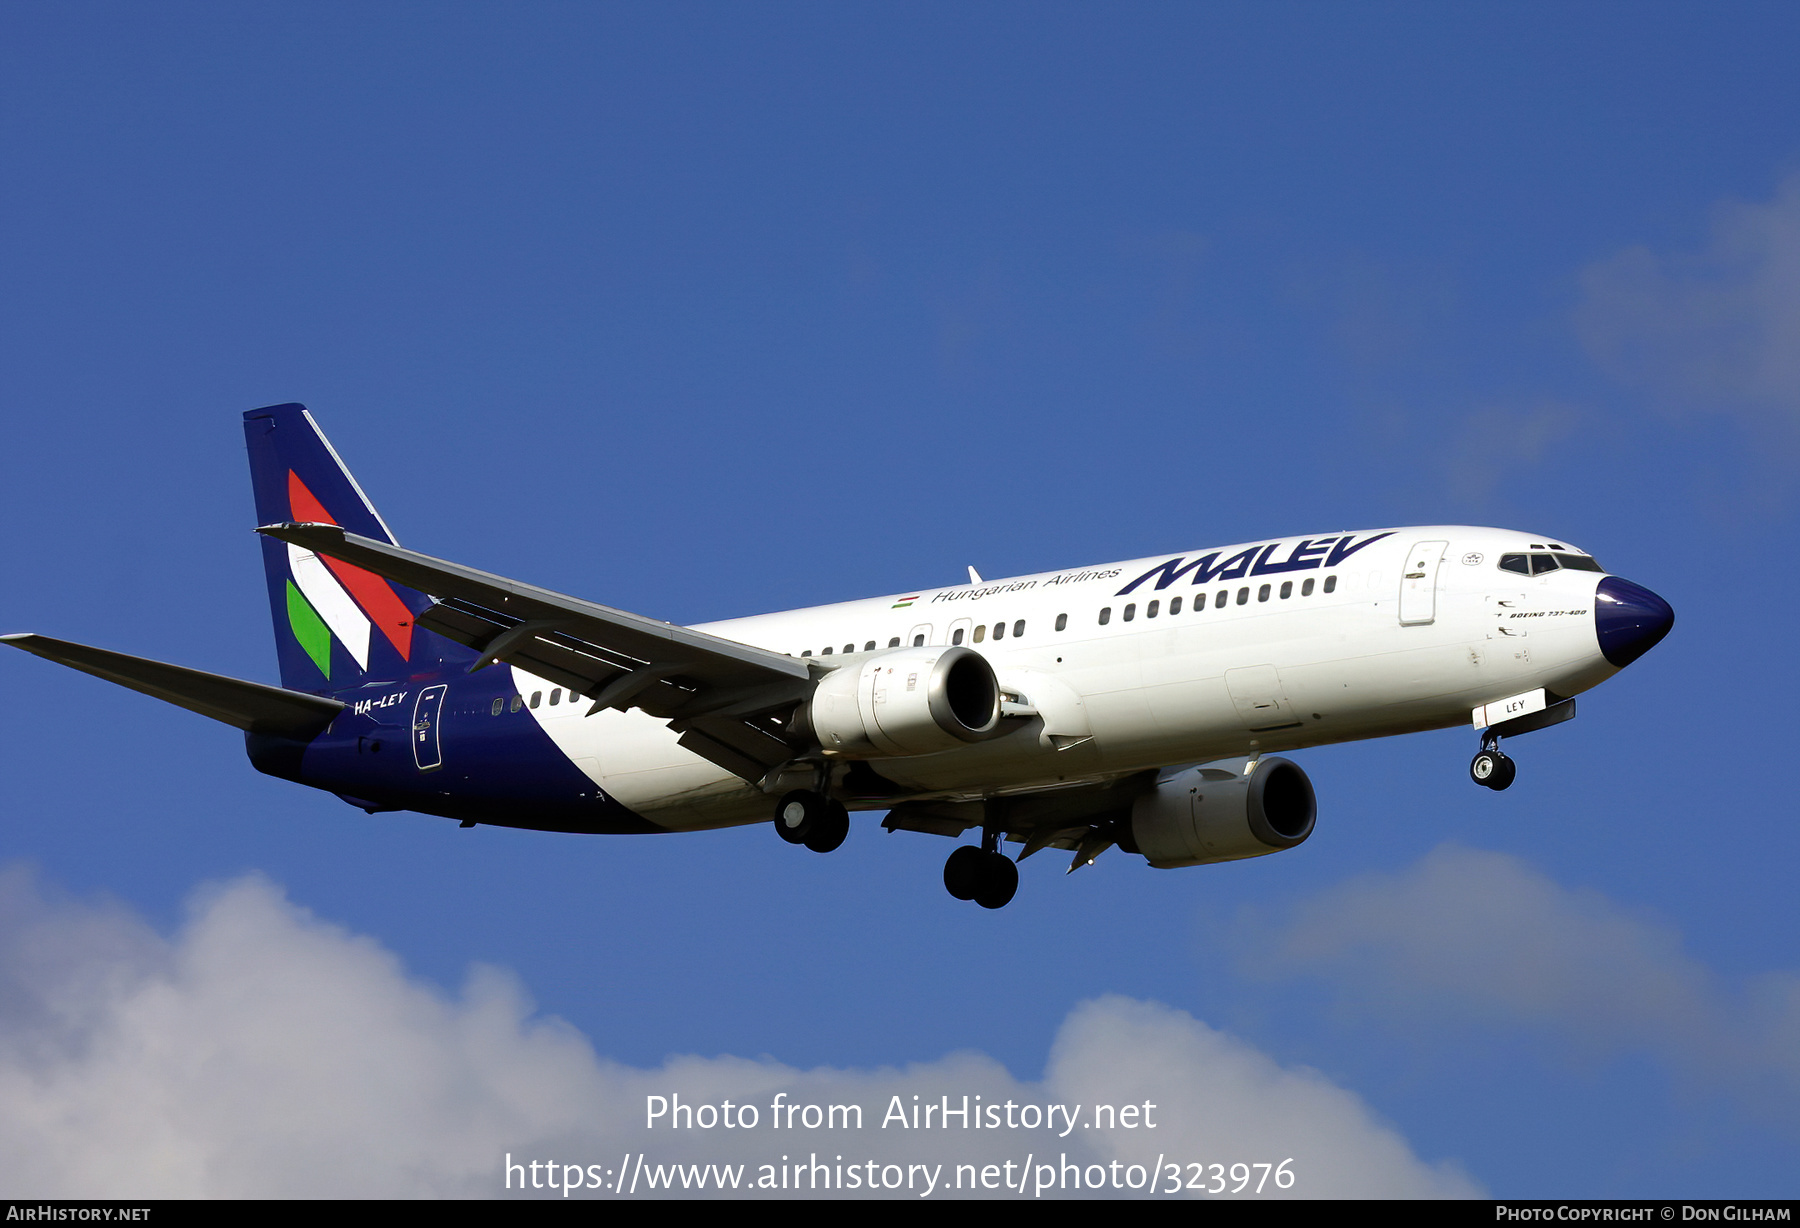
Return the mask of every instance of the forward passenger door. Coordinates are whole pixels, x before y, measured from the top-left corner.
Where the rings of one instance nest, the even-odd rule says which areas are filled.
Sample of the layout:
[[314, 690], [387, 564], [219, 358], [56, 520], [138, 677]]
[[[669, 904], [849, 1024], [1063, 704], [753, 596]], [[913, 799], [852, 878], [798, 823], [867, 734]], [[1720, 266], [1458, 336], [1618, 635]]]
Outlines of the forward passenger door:
[[1435, 603], [1439, 573], [1448, 544], [1445, 540], [1415, 543], [1408, 553], [1402, 575], [1400, 592], [1399, 621], [1402, 626], [1429, 625], [1435, 621]]

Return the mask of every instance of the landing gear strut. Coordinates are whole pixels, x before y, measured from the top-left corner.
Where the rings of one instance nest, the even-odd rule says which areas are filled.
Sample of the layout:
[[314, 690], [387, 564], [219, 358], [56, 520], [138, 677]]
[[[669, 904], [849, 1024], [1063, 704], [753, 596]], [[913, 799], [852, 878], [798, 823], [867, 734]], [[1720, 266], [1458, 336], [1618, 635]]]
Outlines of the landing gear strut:
[[777, 832], [789, 844], [802, 844], [813, 851], [821, 853], [833, 851], [842, 844], [849, 831], [848, 811], [841, 804], [811, 790], [795, 790], [783, 796], [777, 806], [774, 821]]
[[1470, 770], [1471, 779], [1476, 783], [1497, 791], [1506, 790], [1513, 782], [1516, 775], [1516, 764], [1499, 750], [1499, 736], [1489, 731], [1483, 738], [1482, 748], [1471, 761]]
[[946, 888], [953, 897], [963, 900], [973, 900], [985, 909], [1003, 908], [1013, 897], [1018, 887], [1018, 872], [1015, 864], [997, 849], [1001, 832], [996, 828], [985, 829], [981, 846], [964, 845], [955, 850], [944, 865], [944, 880]]

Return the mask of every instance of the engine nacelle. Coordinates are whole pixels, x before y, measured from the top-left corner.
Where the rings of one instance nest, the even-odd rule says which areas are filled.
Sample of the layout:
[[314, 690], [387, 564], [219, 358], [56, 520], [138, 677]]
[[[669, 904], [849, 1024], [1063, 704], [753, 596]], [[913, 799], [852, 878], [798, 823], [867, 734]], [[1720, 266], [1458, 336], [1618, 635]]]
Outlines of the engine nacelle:
[[1001, 697], [999, 684], [987, 658], [966, 647], [927, 646], [880, 651], [858, 664], [845, 665], [820, 680], [811, 700], [796, 713], [796, 726], [809, 731], [827, 753], [857, 758], [929, 754], [984, 740], [1000, 731]]
[[1137, 849], [1154, 867], [1169, 868], [1241, 859], [1280, 851], [1303, 843], [1313, 831], [1316, 815], [1316, 796], [1307, 775], [1295, 763], [1280, 757], [1262, 757], [1247, 776], [1243, 772], [1244, 763], [1236, 761], [1190, 769], [1159, 783], [1155, 790], [1134, 802], [1130, 823]]

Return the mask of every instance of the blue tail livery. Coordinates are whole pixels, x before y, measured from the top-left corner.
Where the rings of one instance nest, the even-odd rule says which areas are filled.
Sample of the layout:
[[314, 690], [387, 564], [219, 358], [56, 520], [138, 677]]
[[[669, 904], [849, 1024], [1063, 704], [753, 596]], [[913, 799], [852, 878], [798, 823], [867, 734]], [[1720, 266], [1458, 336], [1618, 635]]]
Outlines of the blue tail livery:
[[[261, 542], [283, 685], [298, 690], [322, 692], [375, 680], [395, 680], [440, 667], [452, 659], [466, 663], [473, 657], [460, 647], [416, 630], [416, 616], [431, 604], [429, 597], [345, 562], [266, 537]], [[247, 412], [244, 421], [258, 524], [285, 522], [335, 524], [369, 539], [397, 544], [390, 529], [303, 405], [287, 404]]]

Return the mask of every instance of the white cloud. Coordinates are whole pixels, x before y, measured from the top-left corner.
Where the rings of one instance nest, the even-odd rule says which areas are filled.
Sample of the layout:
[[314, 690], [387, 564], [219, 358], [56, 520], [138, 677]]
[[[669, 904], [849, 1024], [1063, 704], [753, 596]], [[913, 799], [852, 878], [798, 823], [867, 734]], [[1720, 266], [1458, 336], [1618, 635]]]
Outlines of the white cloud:
[[1358, 878], [1303, 904], [1287, 922], [1247, 939], [1249, 962], [1267, 974], [1312, 973], [1336, 983], [1345, 1001], [1403, 1027], [1440, 1027], [1449, 1017], [1488, 1027], [1538, 1026], [1573, 1042], [1587, 1055], [1647, 1053], [1696, 1085], [1731, 1090], [1742, 1102], [1792, 1118], [1800, 1081], [1800, 978], [1780, 972], [1733, 990], [1683, 950], [1678, 934], [1653, 920], [1633, 915], [1597, 892], [1566, 889], [1514, 857], [1446, 844], [1403, 873]]
[[[477, 968], [456, 999], [405, 975], [396, 958], [373, 942], [317, 920], [255, 876], [201, 894], [184, 929], [165, 939], [122, 908], [45, 899], [22, 870], [0, 875], [0, 1181], [10, 1197], [473, 1196], [501, 1194], [502, 1157], [614, 1168], [625, 1153], [648, 1152], [650, 1164], [681, 1161], [757, 1165], [818, 1154], [827, 1162], [938, 1165], [939, 1196], [959, 1165], [1067, 1157], [1090, 1173], [1127, 1174], [1131, 1164], [1294, 1160], [1294, 1195], [1473, 1195], [1480, 1191], [1452, 1165], [1426, 1165], [1352, 1093], [1166, 1007], [1112, 997], [1078, 1006], [1059, 1033], [1045, 1084], [1021, 1083], [990, 1058], [970, 1052], [900, 1069], [802, 1071], [767, 1059], [673, 1057], [657, 1069], [636, 1069], [598, 1058], [584, 1037], [558, 1020], [535, 1017], [519, 986], [503, 972]], [[906, 1106], [967, 1094], [989, 1104], [1156, 1103], [1156, 1130], [913, 1130], [879, 1125], [892, 1096]], [[690, 1103], [760, 1105], [758, 1129], [645, 1130], [646, 1096], [678, 1094]], [[863, 1105], [863, 1130], [772, 1131], [767, 1106], [781, 1092], [792, 1102]]]
[[1629, 249], [1584, 270], [1576, 325], [1590, 353], [1603, 368], [1626, 384], [1646, 389], [1665, 407], [1732, 412], [1750, 419], [1795, 425], [1800, 418], [1800, 174], [1787, 178], [1769, 203], [1725, 202], [1716, 207], [1709, 245], [1698, 253], [1658, 254], [1642, 246]]
[[[1285, 1067], [1244, 1042], [1166, 1007], [1115, 996], [1081, 1005], [1067, 1018], [1054, 1046], [1046, 1083], [1072, 1103], [1155, 1101], [1161, 1105], [1164, 1134], [1154, 1141], [1177, 1155], [1231, 1161], [1295, 1159], [1310, 1192], [1344, 1198], [1383, 1197], [1456, 1198], [1476, 1195], [1476, 1185], [1455, 1165], [1424, 1166], [1397, 1132], [1374, 1119], [1360, 1099], [1311, 1069]], [[1150, 1140], [1118, 1130], [1096, 1141], [1104, 1157], [1137, 1161]]]

